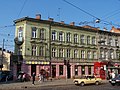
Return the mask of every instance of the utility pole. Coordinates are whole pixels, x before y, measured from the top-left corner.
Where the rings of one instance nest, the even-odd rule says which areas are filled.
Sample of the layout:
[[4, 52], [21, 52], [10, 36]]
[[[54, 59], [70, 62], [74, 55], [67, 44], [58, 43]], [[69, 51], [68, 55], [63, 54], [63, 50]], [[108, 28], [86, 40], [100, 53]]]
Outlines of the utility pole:
[[52, 79], [52, 70], [51, 57], [51, 27], [52, 21], [50, 21], [49, 28], [49, 58], [50, 62], [49, 60], [50, 64], [49, 62], [50, 68], [50, 76]]

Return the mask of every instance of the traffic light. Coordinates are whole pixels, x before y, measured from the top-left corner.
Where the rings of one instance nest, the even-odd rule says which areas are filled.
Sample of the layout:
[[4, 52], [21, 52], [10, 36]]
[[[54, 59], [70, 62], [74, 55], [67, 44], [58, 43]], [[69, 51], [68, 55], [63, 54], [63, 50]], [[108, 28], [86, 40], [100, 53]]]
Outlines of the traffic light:
[[64, 58], [64, 65], [67, 65], [67, 62]]

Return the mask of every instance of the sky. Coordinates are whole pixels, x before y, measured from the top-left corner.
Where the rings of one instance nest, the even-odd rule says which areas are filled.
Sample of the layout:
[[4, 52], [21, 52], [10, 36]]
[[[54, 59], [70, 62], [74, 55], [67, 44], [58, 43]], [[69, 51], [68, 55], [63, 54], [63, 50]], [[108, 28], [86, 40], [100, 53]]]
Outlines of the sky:
[[[28, 16], [34, 19], [36, 14], [41, 14], [41, 18], [44, 20], [48, 20], [49, 17], [54, 19], [54, 21], [58, 22], [63, 21], [67, 24], [69, 24], [71, 22], [75, 22], [75, 25], [80, 26], [89, 25], [95, 27], [99, 27], [102, 31], [104, 27], [108, 29], [108, 31], [110, 30], [112, 26], [117, 27], [115, 28], [120, 28], [120, 0], [1, 0], [0, 5], [0, 45], [1, 49], [3, 45], [4, 45], [4, 49], [12, 51], [14, 51], [15, 26], [13, 21], [20, 18]], [[100, 21], [100, 23], [95, 23], [95, 22], [98, 18]], [[3, 43], [3, 39], [5, 39], [5, 40], [4, 44]]]

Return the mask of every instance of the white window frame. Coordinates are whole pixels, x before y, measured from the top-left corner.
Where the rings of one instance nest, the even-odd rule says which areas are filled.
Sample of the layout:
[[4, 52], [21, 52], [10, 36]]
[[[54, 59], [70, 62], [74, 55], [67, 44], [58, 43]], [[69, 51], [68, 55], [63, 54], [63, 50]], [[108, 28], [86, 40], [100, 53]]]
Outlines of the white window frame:
[[55, 41], [56, 39], [56, 31], [52, 31], [52, 40]]
[[36, 27], [32, 27], [32, 38], [37, 38], [37, 28]]
[[78, 43], [78, 34], [74, 34], [74, 43]]
[[56, 57], [56, 48], [52, 48], [52, 57]]
[[66, 40], [67, 42], [71, 42], [71, 33], [66, 33]]
[[63, 32], [59, 32], [59, 41], [63, 41]]
[[83, 50], [81, 50], [81, 58], [84, 59], [85, 57], [85, 51]]

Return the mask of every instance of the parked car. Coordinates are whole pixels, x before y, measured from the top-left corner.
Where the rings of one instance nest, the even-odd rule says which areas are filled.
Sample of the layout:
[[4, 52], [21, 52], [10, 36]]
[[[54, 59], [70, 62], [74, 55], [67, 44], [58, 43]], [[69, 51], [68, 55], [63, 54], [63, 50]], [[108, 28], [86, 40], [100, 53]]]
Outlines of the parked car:
[[115, 86], [116, 85], [120, 85], [120, 74], [119, 74], [114, 78], [109, 80], [109, 81], [111, 84], [111, 85]]
[[[18, 74], [17, 81], [23, 82], [24, 81], [30, 81], [31, 77], [30, 75], [24, 72], [20, 71]], [[23, 75], [25, 74], [25, 79], [23, 79]]]
[[13, 75], [11, 71], [0, 71], [0, 82], [13, 80]]
[[98, 85], [102, 83], [102, 79], [100, 78], [96, 78], [95, 76], [89, 75], [84, 75], [86, 76], [82, 76], [78, 79], [74, 79], [73, 81], [75, 85], [79, 85], [83, 86], [87, 84], [94, 84]]

